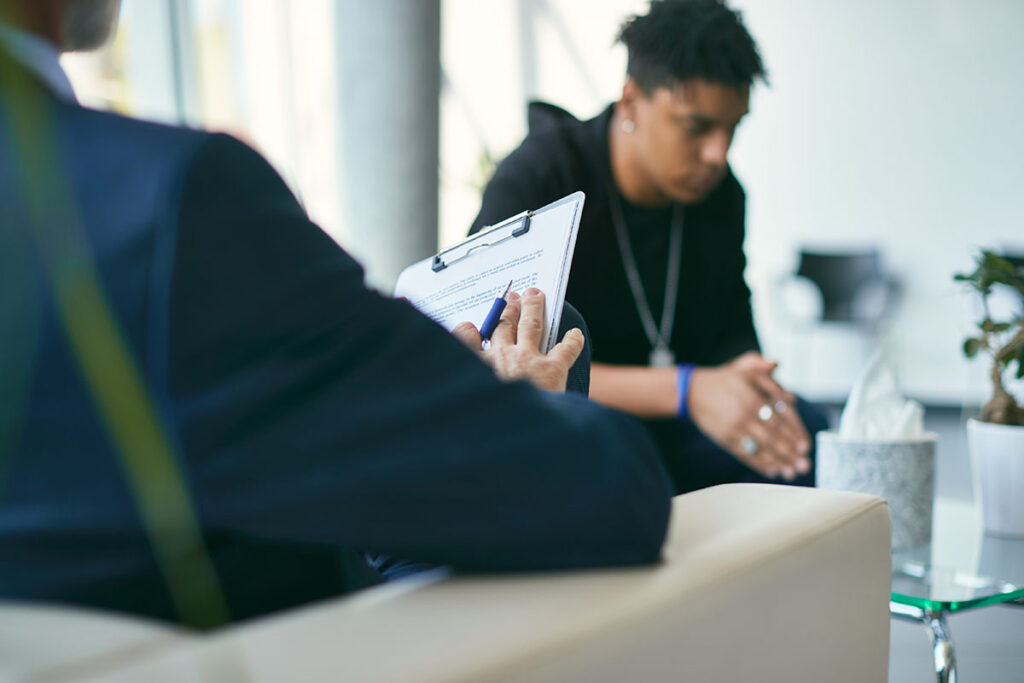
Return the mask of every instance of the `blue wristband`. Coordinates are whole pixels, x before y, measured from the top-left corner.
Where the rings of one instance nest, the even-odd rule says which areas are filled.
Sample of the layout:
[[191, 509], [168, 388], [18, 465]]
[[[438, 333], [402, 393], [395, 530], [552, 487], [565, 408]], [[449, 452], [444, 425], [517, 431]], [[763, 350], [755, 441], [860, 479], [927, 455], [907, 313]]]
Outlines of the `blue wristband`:
[[677, 415], [683, 419], [689, 419], [689, 413], [687, 405], [687, 400], [690, 381], [692, 373], [696, 366], [692, 364], [685, 363], [677, 365], [677, 382], [679, 401], [677, 408]]

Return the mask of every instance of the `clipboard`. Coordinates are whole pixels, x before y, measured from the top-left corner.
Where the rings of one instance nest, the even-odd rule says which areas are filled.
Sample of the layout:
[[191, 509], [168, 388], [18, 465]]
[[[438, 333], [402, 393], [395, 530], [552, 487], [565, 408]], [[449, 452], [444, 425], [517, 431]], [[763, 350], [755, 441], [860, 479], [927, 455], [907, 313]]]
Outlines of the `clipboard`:
[[545, 325], [541, 339], [541, 350], [546, 353], [557, 343], [557, 334], [585, 196], [579, 191], [538, 209], [525, 211], [484, 229], [459, 243], [408, 267], [399, 276], [393, 295], [405, 298], [415, 307], [449, 330], [465, 320], [480, 327], [492, 304], [512, 281], [512, 290], [520, 293], [529, 287], [538, 287], [546, 296]]

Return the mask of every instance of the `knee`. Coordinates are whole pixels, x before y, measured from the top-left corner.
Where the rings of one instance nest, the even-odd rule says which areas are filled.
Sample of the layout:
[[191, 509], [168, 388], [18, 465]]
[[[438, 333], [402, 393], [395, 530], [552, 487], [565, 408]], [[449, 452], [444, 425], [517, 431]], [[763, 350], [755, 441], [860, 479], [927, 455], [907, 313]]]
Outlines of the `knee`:
[[563, 306], [563, 310], [558, 332], [559, 341], [569, 329], [578, 328], [583, 332], [585, 342], [584, 347], [580, 357], [585, 358], [589, 367], [591, 356], [591, 343], [589, 330], [583, 317], [578, 310], [566, 301]]
[[589, 395], [590, 373], [592, 354], [592, 349], [589, 330], [584, 319], [577, 309], [565, 301], [557, 337], [559, 341], [569, 329], [578, 328], [584, 333], [584, 347], [575, 363], [570, 370], [567, 386], [567, 391], [581, 394], [585, 396]]

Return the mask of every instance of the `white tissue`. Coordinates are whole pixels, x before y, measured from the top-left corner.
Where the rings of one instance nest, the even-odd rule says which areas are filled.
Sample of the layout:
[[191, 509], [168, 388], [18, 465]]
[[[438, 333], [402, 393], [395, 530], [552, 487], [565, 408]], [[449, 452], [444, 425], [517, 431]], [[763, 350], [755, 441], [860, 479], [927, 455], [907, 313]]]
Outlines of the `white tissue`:
[[867, 440], [899, 440], [920, 438], [923, 433], [923, 408], [918, 402], [905, 399], [900, 391], [895, 370], [879, 350], [873, 355], [852, 389], [840, 419], [839, 434], [840, 438]]

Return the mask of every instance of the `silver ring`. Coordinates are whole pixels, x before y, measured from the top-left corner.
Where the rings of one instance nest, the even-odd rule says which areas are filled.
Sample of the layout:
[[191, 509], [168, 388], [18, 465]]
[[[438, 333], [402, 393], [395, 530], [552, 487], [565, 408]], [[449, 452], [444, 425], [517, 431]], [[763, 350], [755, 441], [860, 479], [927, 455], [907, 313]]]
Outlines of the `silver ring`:
[[789, 409], [789, 405], [785, 401], [780, 399], [774, 403], [774, 409], [776, 413], [780, 414], [785, 413]]
[[742, 438], [740, 442], [740, 448], [746, 455], [751, 456], [755, 455], [758, 450], [758, 442], [753, 436], [747, 435]]
[[762, 421], [762, 422], [766, 422], [770, 420], [774, 414], [774, 411], [771, 405], [767, 404], [763, 404], [758, 410], [758, 419]]

